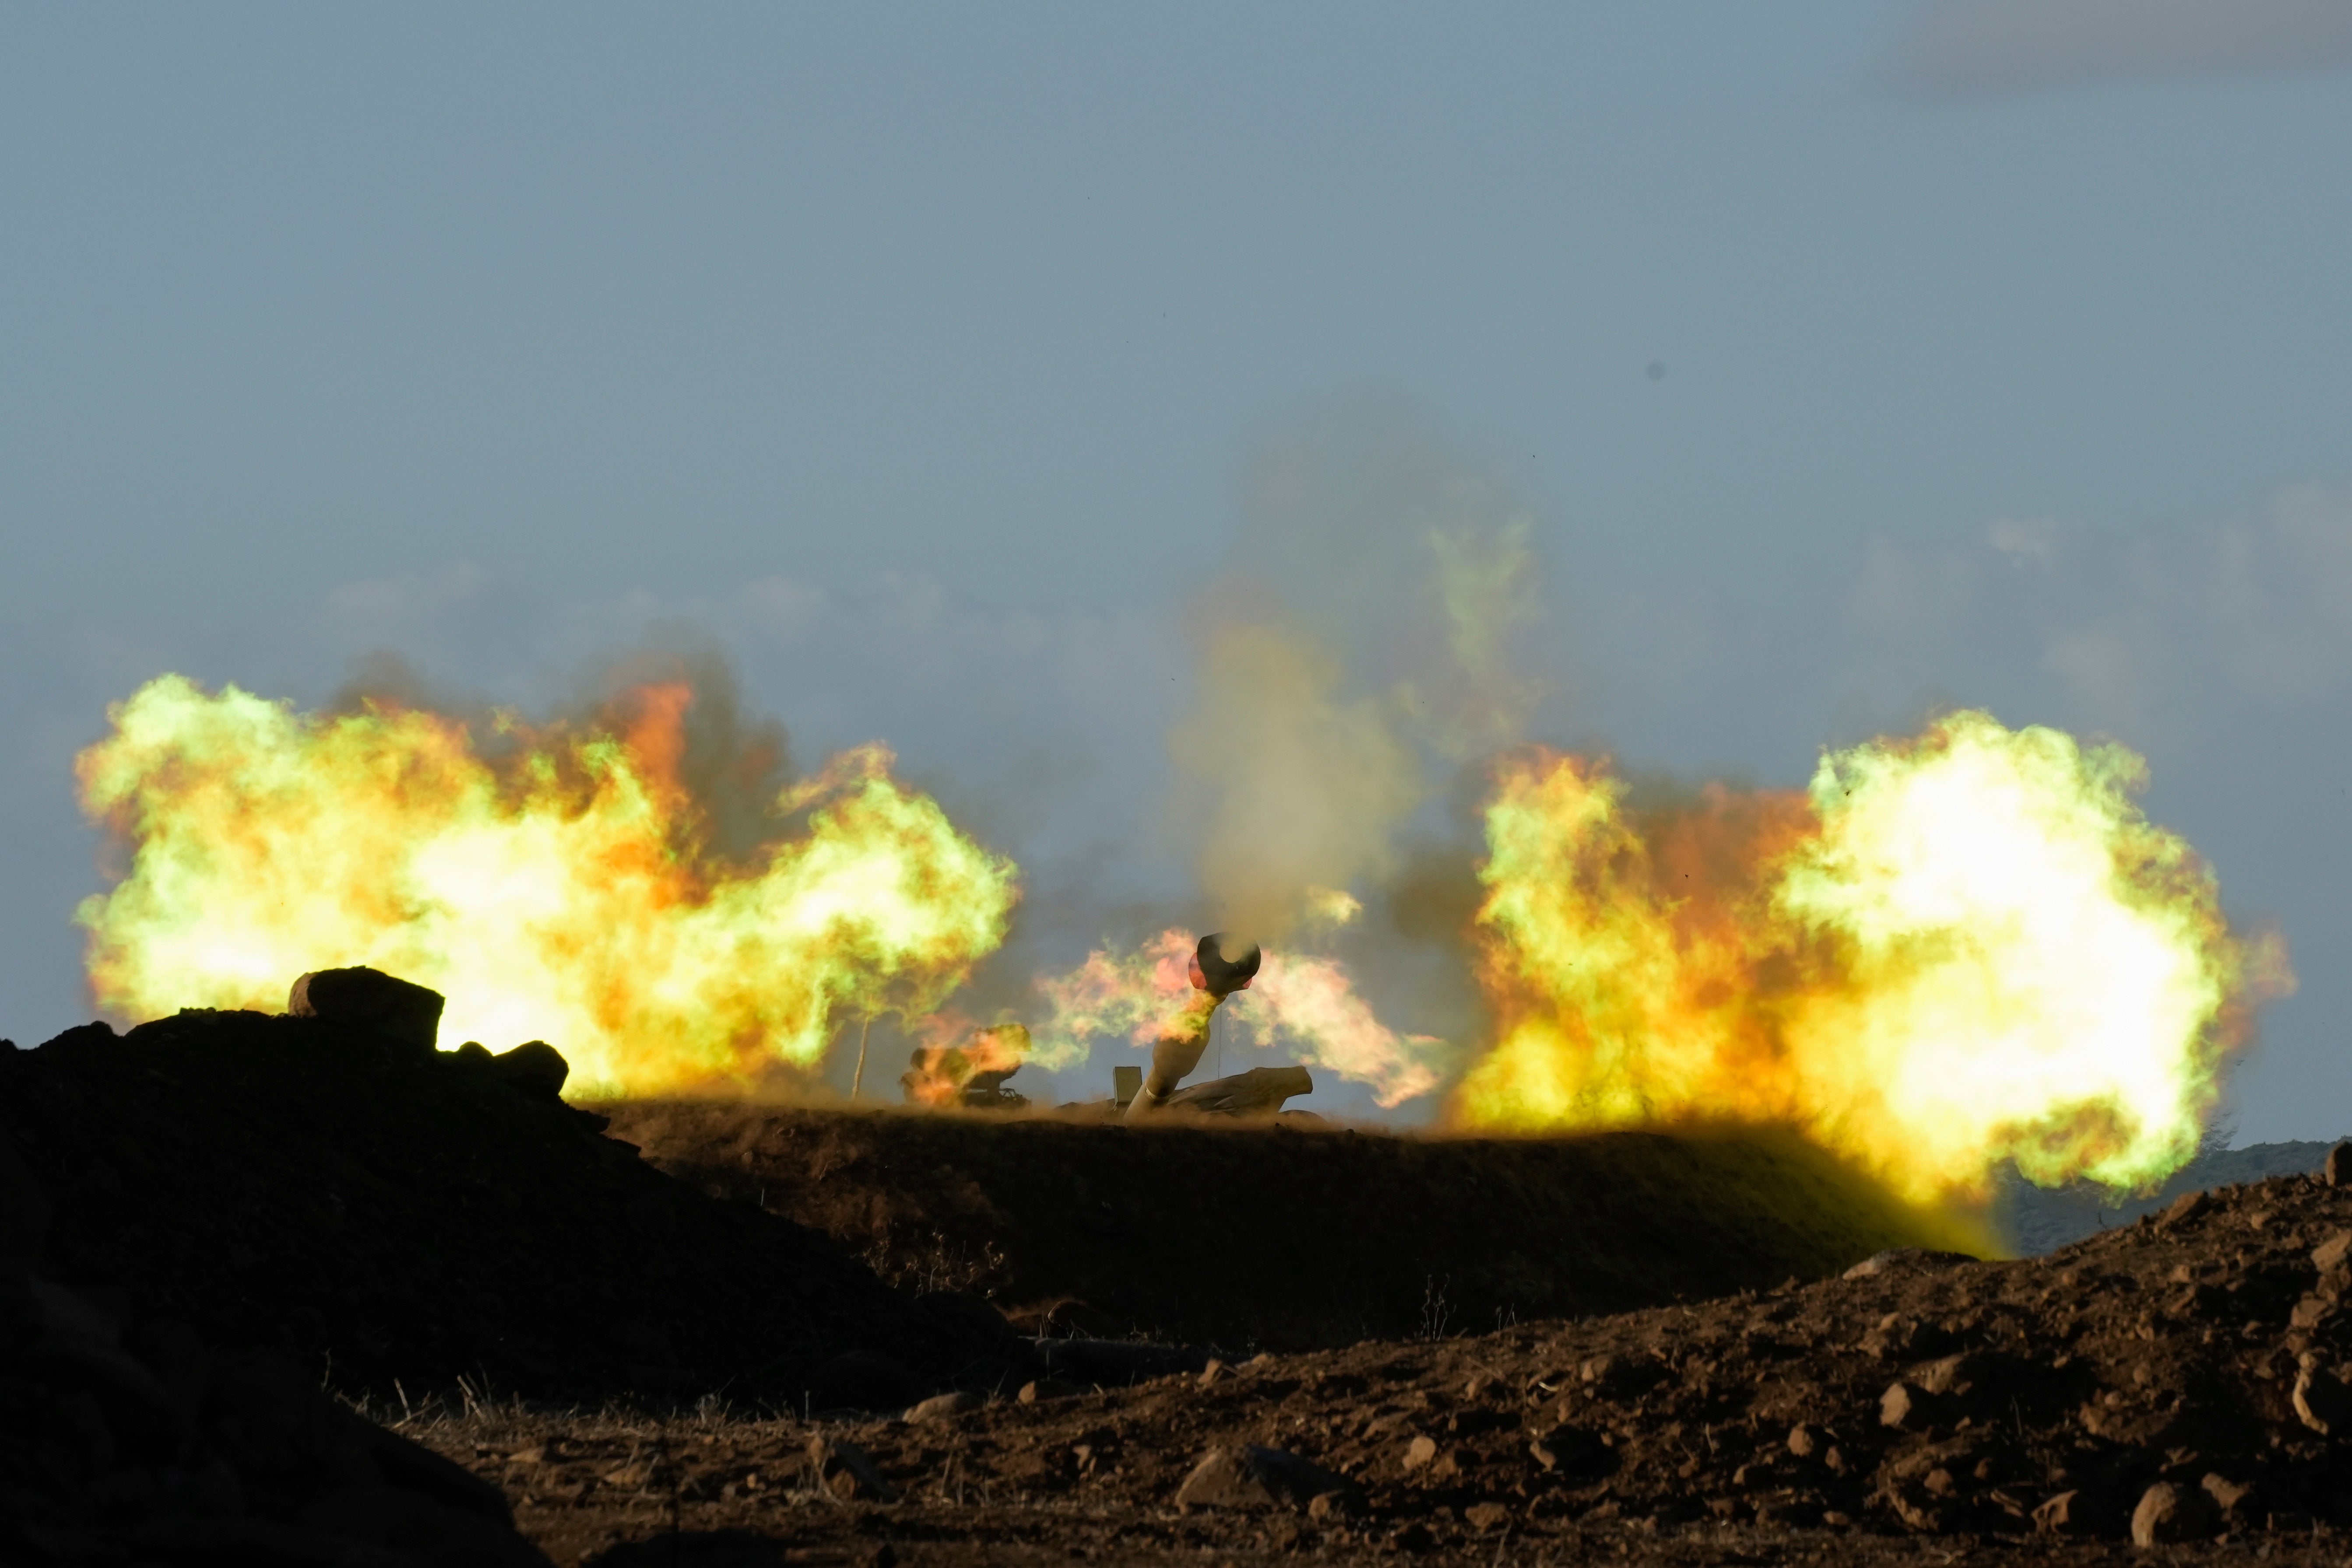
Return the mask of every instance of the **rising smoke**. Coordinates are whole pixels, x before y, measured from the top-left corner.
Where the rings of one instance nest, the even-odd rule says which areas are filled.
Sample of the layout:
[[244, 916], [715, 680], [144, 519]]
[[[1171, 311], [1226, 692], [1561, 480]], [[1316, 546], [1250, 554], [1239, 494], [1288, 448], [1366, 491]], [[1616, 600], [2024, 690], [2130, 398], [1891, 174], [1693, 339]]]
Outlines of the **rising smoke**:
[[1358, 413], [1318, 424], [1262, 455], [1253, 468], [1244, 525], [1221, 578], [1201, 595], [1193, 620], [1200, 644], [1193, 703], [1171, 734], [1181, 807], [1195, 823], [1200, 885], [1211, 916], [1277, 940], [1292, 933], [1323, 889], [1383, 892], [1407, 870], [1406, 827], [1447, 788], [1460, 767], [1522, 739], [1543, 688], [1513, 668], [1513, 642], [1535, 623], [1538, 592], [1528, 510], [1503, 487], [1399, 416]]

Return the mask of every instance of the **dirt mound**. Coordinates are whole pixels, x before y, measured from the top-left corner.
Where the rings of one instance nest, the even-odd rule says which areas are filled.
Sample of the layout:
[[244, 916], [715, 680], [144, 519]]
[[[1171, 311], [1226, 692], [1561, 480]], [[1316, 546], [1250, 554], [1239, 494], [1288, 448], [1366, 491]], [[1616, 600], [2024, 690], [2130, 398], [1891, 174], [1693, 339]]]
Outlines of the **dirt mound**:
[[2205, 1151], [2149, 1194], [2123, 1196], [2084, 1181], [2053, 1189], [2035, 1186], [2009, 1167], [2000, 1173], [1994, 1210], [1995, 1220], [2020, 1256], [2038, 1256], [2111, 1228], [2128, 1226], [2146, 1214], [2159, 1214], [2186, 1194], [2285, 1175], [2313, 1173], [2320, 1169], [2334, 1142], [2307, 1141], [2261, 1144]]
[[1149, 1336], [1243, 1352], [1487, 1329], [1523, 1319], [1571, 1317], [1822, 1277], [1885, 1247], [1938, 1239], [1927, 1223], [1799, 1141], [1757, 1133], [1677, 1137], [1627, 1133], [1565, 1140], [1422, 1140], [1276, 1123], [1125, 1125], [1049, 1118], [782, 1110], [734, 1103], [643, 1102], [606, 1105], [614, 1133], [644, 1146], [647, 1160], [712, 1194], [755, 1204], [828, 1234], [903, 1284], [978, 1290], [1034, 1332]]
[[69, 1289], [47, 1276], [43, 1252], [52, 1205], [8, 1142], [0, 1138], [0, 1560], [29, 1563], [372, 1563], [389, 1568], [464, 1563], [475, 1568], [545, 1568], [546, 1559], [517, 1531], [503, 1492], [449, 1460], [358, 1416], [326, 1395], [298, 1365], [264, 1355], [216, 1353], [184, 1322], [122, 1320], [119, 1306]]
[[[1926, 1252], [1891, 1253], [1833, 1280], [1570, 1324], [1525, 1325], [1493, 1335], [1256, 1358], [1127, 1390], [1058, 1394], [853, 1426], [712, 1422], [668, 1433], [657, 1464], [614, 1470], [623, 1454], [654, 1455], [647, 1435], [514, 1416], [440, 1429], [432, 1440], [506, 1480], [526, 1526], [562, 1562], [664, 1523], [783, 1538], [844, 1561], [889, 1542], [928, 1562], [1024, 1562], [1098, 1554], [1123, 1560], [1397, 1546], [1466, 1559], [1734, 1562], [1909, 1560], [1906, 1538], [1936, 1537], [1941, 1563], [1969, 1537], [2019, 1542], [2018, 1561], [2108, 1561], [2106, 1542], [2255, 1542], [2269, 1561], [2339, 1562], [2352, 1515], [2352, 1189], [2294, 1176], [2186, 1199], [2167, 1215], [2028, 1262], [1980, 1263]], [[876, 1484], [808, 1465], [813, 1434], [826, 1456], [856, 1451]], [[1302, 1476], [1323, 1489], [1307, 1498], [1252, 1475]]]
[[180, 1319], [225, 1349], [277, 1351], [341, 1388], [394, 1396], [466, 1378], [471, 1387], [566, 1399], [725, 1391], [733, 1398], [880, 1406], [960, 1379], [991, 1387], [1012, 1373], [1028, 1347], [971, 1299], [915, 1300], [887, 1286], [826, 1238], [748, 1205], [717, 1202], [657, 1173], [552, 1093], [541, 1058], [440, 1052], [323, 1018], [190, 1011], [116, 1036], [102, 1024], [74, 1029], [32, 1052], [0, 1052], [0, 1136], [11, 1134], [57, 1205], [50, 1254], [62, 1279], [117, 1294], [129, 1314]]

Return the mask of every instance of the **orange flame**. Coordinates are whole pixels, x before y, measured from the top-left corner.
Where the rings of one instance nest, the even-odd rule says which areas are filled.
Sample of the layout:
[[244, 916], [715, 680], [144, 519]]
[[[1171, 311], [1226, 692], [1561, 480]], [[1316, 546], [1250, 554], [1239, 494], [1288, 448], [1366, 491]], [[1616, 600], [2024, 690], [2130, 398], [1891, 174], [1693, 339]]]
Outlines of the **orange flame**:
[[2293, 986], [2282, 942], [2231, 933], [2210, 874], [2181, 839], [2148, 823], [2130, 799], [2146, 776], [2142, 761], [2119, 746], [2084, 747], [2048, 728], [2011, 731], [1982, 712], [1959, 712], [1908, 742], [1882, 741], [1826, 756], [1806, 795], [1708, 790], [1694, 804], [1664, 812], [1637, 811], [1601, 765], [1540, 751], [1504, 761], [1487, 812], [1481, 973], [1499, 1026], [1496, 1046], [1466, 1073], [1451, 1107], [1457, 1124], [1486, 1129], [1583, 1129], [1722, 1117], [1786, 1122], [1874, 1169], [1897, 1191], [1920, 1201], [1980, 1191], [2001, 1158], [2046, 1184], [2080, 1174], [2117, 1187], [2149, 1184], [2187, 1161], [2257, 1004]]
[[678, 774], [692, 689], [681, 681], [637, 688], [598, 721], [535, 731], [500, 715], [498, 755], [484, 754], [466, 724], [425, 711], [372, 705], [354, 714], [306, 715], [230, 687], [210, 696], [184, 678], [165, 675], [109, 710], [114, 731], [77, 759], [84, 808], [128, 845], [129, 872], [116, 888], [82, 904], [91, 985], [103, 1009], [139, 1017], [186, 1005], [278, 1008], [293, 975], [318, 967], [368, 963], [445, 993], [445, 1041], [552, 1039], [572, 1062], [576, 1090], [589, 1095], [748, 1084], [780, 1064], [804, 1069], [822, 1062], [840, 1016], [929, 1010], [1002, 942], [1016, 893], [1013, 866], [960, 834], [934, 802], [892, 779], [890, 752], [876, 744], [847, 752], [775, 801], [780, 834], [753, 855], [731, 861], [709, 847], [709, 824]]
[[1017, 1071], [1029, 1058], [1031, 1042], [1027, 1029], [1018, 1023], [1006, 1023], [968, 1033], [960, 1043], [932, 1043], [918, 1046], [911, 1054], [910, 1069], [900, 1078], [907, 1103], [939, 1109], [962, 1104], [976, 1080], [988, 1080], [992, 1092], [995, 1083]]

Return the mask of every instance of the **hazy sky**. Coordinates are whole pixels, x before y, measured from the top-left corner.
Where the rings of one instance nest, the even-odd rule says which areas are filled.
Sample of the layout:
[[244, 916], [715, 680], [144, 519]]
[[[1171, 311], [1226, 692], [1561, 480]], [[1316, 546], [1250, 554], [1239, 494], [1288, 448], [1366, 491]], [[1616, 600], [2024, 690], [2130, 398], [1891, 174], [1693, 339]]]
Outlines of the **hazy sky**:
[[2238, 1080], [2242, 1138], [2319, 1137], [2352, 1130], [2352, 4], [2345, 0], [1828, 0], [1812, 5], [1063, 7], [13, 6], [0, 20], [0, 1031], [29, 1043], [84, 1016], [72, 906], [100, 884], [68, 773], [112, 700], [164, 668], [315, 703], [370, 652], [396, 651], [431, 679], [520, 702], [560, 697], [600, 650], [694, 626], [734, 658], [754, 705], [790, 725], [800, 755], [877, 735], [1041, 880], [1148, 889], [1173, 874], [1151, 827], [1186, 679], [1185, 606], [1224, 563], [1254, 463], [1333, 429], [1405, 431], [1524, 499], [1549, 585], [1552, 732], [1612, 746], [1630, 765], [1801, 783], [1818, 752], [1957, 701], [2126, 740], [2151, 760], [2150, 811], [2211, 857], [2233, 912], [2284, 924], [2303, 981]]

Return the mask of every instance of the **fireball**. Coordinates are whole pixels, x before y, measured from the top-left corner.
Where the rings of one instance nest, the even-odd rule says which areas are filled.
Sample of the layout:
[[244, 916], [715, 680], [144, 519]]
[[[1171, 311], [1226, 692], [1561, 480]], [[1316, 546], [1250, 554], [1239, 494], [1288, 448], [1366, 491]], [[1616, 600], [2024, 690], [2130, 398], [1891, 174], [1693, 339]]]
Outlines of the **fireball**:
[[1017, 893], [1014, 866], [961, 835], [935, 802], [893, 779], [891, 753], [876, 744], [847, 752], [774, 802], [775, 836], [750, 857], [722, 857], [677, 767], [691, 687], [677, 682], [642, 686], [595, 721], [536, 731], [501, 715], [488, 748], [459, 721], [387, 704], [336, 715], [305, 714], [230, 687], [210, 695], [180, 676], [163, 676], [110, 710], [113, 732], [78, 759], [83, 806], [127, 847], [127, 872], [112, 889], [82, 903], [89, 978], [100, 1006], [121, 1016], [150, 1016], [185, 1005], [278, 1009], [294, 975], [311, 969], [366, 963], [444, 993], [443, 1043], [549, 1038], [570, 1058], [579, 1093], [604, 1095], [751, 1084], [777, 1068], [815, 1068], [844, 1020], [933, 1009], [1003, 938]]
[[2231, 931], [2210, 871], [2179, 837], [2148, 822], [2132, 798], [2146, 780], [2142, 760], [2117, 745], [2086, 747], [2049, 728], [2010, 731], [1981, 711], [1951, 714], [1912, 741], [1879, 741], [1825, 757], [1805, 794], [1706, 792], [1696, 802], [1645, 814], [1601, 766], [1541, 751], [1505, 761], [1486, 818], [1488, 850], [1477, 926], [1482, 979], [1497, 1021], [1497, 1040], [1458, 1085], [1452, 1114], [1465, 1128], [1535, 1131], [1731, 1120], [1791, 1123], [1918, 1201], [1980, 1194], [2003, 1159], [2045, 1184], [2080, 1175], [2117, 1188], [2149, 1185], [2186, 1162], [2219, 1095], [2226, 1058], [2247, 1042], [2253, 1006], [2293, 986], [2282, 943]]

